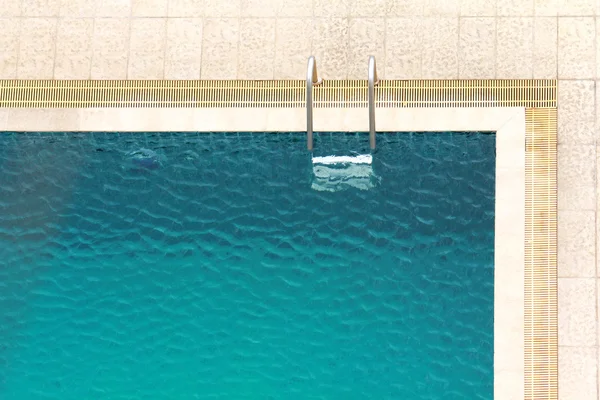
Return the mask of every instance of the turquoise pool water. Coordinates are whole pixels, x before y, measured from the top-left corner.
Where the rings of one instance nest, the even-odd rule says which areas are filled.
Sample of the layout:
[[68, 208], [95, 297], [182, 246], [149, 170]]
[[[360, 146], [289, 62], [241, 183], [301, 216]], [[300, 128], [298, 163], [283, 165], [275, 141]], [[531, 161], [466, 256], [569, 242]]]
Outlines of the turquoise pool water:
[[[0, 138], [0, 396], [4, 400], [46, 399], [76, 400], [89, 399], [343, 399], [493, 399], [493, 276], [495, 135], [482, 133], [412, 133], [380, 134], [372, 168], [359, 170], [361, 185], [353, 185], [342, 176], [334, 186], [318, 186], [303, 134], [223, 134], [3, 133]], [[316, 134], [316, 155], [368, 152], [367, 134]]]

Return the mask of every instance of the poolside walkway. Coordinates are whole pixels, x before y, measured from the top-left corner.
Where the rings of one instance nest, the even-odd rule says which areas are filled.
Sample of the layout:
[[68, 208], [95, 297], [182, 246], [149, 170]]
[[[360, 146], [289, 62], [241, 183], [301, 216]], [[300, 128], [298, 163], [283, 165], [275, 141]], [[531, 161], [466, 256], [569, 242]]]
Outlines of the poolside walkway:
[[[380, 79], [512, 79], [547, 78], [558, 79], [559, 123], [559, 382], [561, 399], [598, 400], [598, 251], [597, 197], [599, 104], [600, 46], [600, 1], [592, 0], [203, 0], [0, 0], [0, 79], [304, 79], [307, 55], [315, 54], [321, 74], [330, 79], [349, 78], [366, 79], [368, 55], [376, 55]], [[0, 121], [7, 116], [0, 111]]]

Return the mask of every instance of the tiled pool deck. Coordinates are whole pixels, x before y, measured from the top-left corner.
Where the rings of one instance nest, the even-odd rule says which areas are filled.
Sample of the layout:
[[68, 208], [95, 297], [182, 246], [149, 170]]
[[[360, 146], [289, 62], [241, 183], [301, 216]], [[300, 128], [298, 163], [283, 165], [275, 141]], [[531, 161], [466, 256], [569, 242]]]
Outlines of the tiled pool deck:
[[[600, 78], [597, 39], [599, 32], [600, 0], [271, 0], [0, 0], [0, 79], [301, 79], [305, 77], [306, 57], [311, 54], [316, 55], [320, 74], [329, 79], [366, 79], [367, 55], [377, 56], [379, 77], [387, 79], [519, 79], [543, 78], [558, 79], [559, 198], [559, 394], [561, 399], [598, 400], [598, 256], [596, 249], [599, 227], [596, 221], [598, 160], [597, 155], [598, 119], [596, 79]], [[0, 112], [0, 124], [7, 115]]]

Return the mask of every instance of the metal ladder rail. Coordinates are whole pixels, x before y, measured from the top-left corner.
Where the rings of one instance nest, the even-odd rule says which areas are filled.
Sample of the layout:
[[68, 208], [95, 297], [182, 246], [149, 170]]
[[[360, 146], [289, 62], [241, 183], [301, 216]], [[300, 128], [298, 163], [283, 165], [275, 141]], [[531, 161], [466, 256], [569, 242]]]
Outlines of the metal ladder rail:
[[369, 140], [371, 149], [375, 149], [376, 145], [376, 136], [375, 113], [375, 87], [379, 82], [377, 76], [375, 56], [369, 56], [368, 73], [368, 96], [369, 118]]
[[316, 61], [314, 56], [310, 56], [308, 60], [307, 72], [306, 87], [306, 101], [307, 123], [307, 147], [309, 151], [313, 151], [313, 89], [313, 85], [317, 85], [321, 83], [322, 79], [318, 78], [317, 70]]
[[[322, 81], [318, 76], [315, 56], [310, 56], [308, 60], [306, 87], [306, 100], [307, 122], [307, 147], [310, 152], [314, 149], [313, 141], [313, 101], [312, 90], [314, 85], [319, 85]], [[375, 149], [376, 145], [375, 104], [375, 95], [374, 88], [379, 82], [376, 70], [376, 62], [374, 56], [369, 56], [368, 81], [368, 96], [369, 118], [369, 140], [371, 149]]]

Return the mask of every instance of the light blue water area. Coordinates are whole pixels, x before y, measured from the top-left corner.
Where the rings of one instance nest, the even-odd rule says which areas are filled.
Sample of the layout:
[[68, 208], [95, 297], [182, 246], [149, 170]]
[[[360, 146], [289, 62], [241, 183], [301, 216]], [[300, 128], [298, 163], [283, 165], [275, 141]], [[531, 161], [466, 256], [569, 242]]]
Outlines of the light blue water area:
[[[414, 133], [380, 134], [371, 172], [362, 166], [349, 181], [342, 174], [333, 186], [317, 186], [304, 134], [88, 133], [3, 133], [0, 140], [0, 398], [5, 400], [160, 399], [344, 399], [492, 399], [493, 384], [493, 280], [495, 135], [482, 133]], [[317, 134], [316, 155], [368, 152], [366, 134]]]

